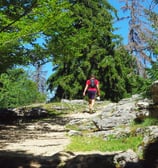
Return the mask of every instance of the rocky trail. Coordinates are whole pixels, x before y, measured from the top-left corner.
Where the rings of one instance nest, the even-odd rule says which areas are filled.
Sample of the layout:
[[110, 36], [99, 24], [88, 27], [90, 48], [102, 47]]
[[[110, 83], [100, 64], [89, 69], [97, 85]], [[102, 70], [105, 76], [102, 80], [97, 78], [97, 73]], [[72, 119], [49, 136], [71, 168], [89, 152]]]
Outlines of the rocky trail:
[[[66, 107], [69, 112], [65, 112], [65, 107], [57, 106], [53, 107], [54, 109], [63, 111], [62, 115], [59, 115], [34, 121], [24, 122], [20, 120], [16, 123], [4, 124], [0, 123], [0, 168], [71, 168], [105, 168], [103, 167], [112, 168], [150, 168], [144, 166], [141, 160], [138, 159], [138, 155], [132, 150], [130, 149], [126, 151], [102, 152], [97, 151], [87, 152], [75, 152], [67, 151], [66, 148], [70, 143], [70, 136], [78, 134], [82, 134], [82, 130], [88, 129], [92, 136], [98, 136], [107, 137], [112, 134], [116, 136], [125, 135], [130, 135], [130, 129], [127, 125], [135, 119], [141, 119], [137, 117], [145, 116], [149, 114], [149, 108], [152, 105], [152, 114], [157, 115], [157, 110], [153, 114], [153, 105], [149, 102], [146, 100], [139, 100], [139, 96], [133, 96], [132, 98], [124, 99], [117, 103], [101, 102], [103, 101], [96, 102], [96, 113], [91, 114], [84, 110], [87, 108], [87, 104], [81, 104], [77, 102], [77, 106], [71, 105], [71, 109]], [[151, 138], [158, 137], [158, 125], [147, 127], [143, 129], [139, 128], [134, 131], [144, 136], [144, 140], [142, 144], [147, 144], [150, 139], [146, 132], [150, 132]], [[150, 154], [150, 146], [146, 156], [145, 165], [151, 164], [155, 165], [155, 152], [153, 156], [153, 150]], [[80, 131], [76, 131], [66, 126], [69, 124], [70, 126], [77, 125]], [[122, 125], [127, 127], [118, 127]], [[155, 151], [155, 143], [153, 148]], [[152, 168], [156, 168], [153, 165]], [[156, 142], [156, 147], [158, 143]], [[143, 146], [141, 148], [143, 151]]]
[[[0, 124], [0, 168], [51, 168], [56, 168], [63, 164], [63, 162], [67, 160], [76, 156], [81, 156], [83, 160], [82, 152], [74, 154], [73, 152], [64, 151], [66, 147], [70, 142], [70, 138], [67, 134], [69, 130], [67, 130], [66, 125], [67, 123], [72, 122], [77, 120], [80, 121], [87, 119], [88, 120], [96, 116], [100, 113], [99, 108], [96, 113], [90, 114], [88, 112], [84, 111], [77, 112], [76, 109], [74, 113], [67, 114], [62, 117], [55, 117], [47, 119], [36, 121], [38, 122], [22, 122], [15, 124]], [[88, 156], [85, 162], [89, 159], [89, 154], [93, 161], [93, 156], [91, 152], [83, 153]], [[70, 167], [69, 162], [67, 167]], [[80, 158], [77, 157], [77, 161]]]
[[97, 113], [90, 114], [86, 112], [83, 112], [67, 114], [65, 117], [57, 117], [45, 120], [29, 123], [22, 123], [14, 125], [5, 125], [1, 124], [0, 127], [0, 151], [21, 152], [21, 153], [30, 154], [36, 156], [51, 156], [56, 153], [64, 150], [66, 146], [70, 143], [70, 138], [66, 135], [68, 130], [67, 130], [65, 126], [67, 123], [77, 119], [81, 121], [87, 118], [89, 119], [94, 116], [98, 115], [99, 111], [95, 112]]

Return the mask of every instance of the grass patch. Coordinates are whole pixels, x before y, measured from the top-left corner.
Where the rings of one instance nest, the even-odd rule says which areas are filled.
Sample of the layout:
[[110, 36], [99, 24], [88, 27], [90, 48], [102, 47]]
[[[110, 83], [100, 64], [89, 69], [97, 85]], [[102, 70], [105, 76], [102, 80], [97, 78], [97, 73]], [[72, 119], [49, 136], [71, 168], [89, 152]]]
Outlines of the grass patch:
[[[87, 109], [88, 109], [88, 101], [85, 101], [85, 103], [79, 103], [63, 102], [54, 102], [48, 103], [43, 105], [44, 108], [48, 110], [50, 114], [61, 115], [75, 113], [81, 113]], [[95, 106], [96, 109], [103, 107], [103, 106], [108, 104], [111, 102], [107, 101], [102, 101], [104, 102], [99, 102], [97, 103], [96, 101]]]
[[113, 138], [106, 140], [103, 139], [99, 137], [93, 137], [79, 136], [75, 136], [71, 138], [71, 143], [67, 146], [67, 150], [69, 150], [75, 152], [84, 151], [82, 152], [89, 151], [99, 151], [103, 152], [108, 151], [110, 152], [115, 151], [122, 151], [130, 149], [132, 149], [135, 151], [137, 151], [138, 146], [141, 144], [143, 138], [139, 136], [135, 137], [129, 137], [117, 139]]
[[53, 102], [51, 103], [46, 104], [45, 103], [44, 108], [47, 109], [50, 114], [58, 115], [59, 116], [67, 114], [76, 113], [74, 112], [82, 111], [82, 108], [84, 108], [80, 105], [68, 103], [62, 102]]
[[158, 125], [158, 119], [154, 118], [148, 118], [144, 119], [144, 121], [140, 124], [143, 126], [147, 126]]
[[145, 127], [154, 125], [158, 125], [158, 119], [156, 118], [146, 118], [140, 122], [134, 122], [130, 125], [132, 126], [141, 127]]

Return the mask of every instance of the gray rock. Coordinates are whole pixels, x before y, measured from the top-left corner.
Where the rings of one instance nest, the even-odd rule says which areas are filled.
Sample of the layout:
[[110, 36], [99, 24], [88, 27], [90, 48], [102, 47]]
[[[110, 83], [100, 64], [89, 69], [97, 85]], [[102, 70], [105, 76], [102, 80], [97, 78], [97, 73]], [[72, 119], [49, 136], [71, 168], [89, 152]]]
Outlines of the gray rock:
[[128, 149], [130, 150], [128, 150], [124, 152], [118, 153], [118, 154], [114, 156], [114, 162], [116, 166], [117, 164], [117, 166], [122, 168], [126, 167], [131, 168], [140, 168], [140, 165], [138, 161], [139, 161], [137, 154], [132, 150]]
[[152, 98], [154, 104], [158, 104], [158, 80], [157, 80], [153, 82], [151, 86], [151, 90]]

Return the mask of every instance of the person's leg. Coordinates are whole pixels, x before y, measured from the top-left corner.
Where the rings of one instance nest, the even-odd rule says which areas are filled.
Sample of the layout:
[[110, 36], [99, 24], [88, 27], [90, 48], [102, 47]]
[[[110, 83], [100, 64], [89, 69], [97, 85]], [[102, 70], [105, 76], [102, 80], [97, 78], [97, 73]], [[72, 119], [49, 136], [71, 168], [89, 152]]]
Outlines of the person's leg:
[[92, 112], [92, 107], [93, 109], [92, 104], [92, 99], [89, 99], [89, 112]]
[[92, 112], [94, 109], [95, 99], [92, 99], [91, 102]]
[[92, 112], [93, 112], [94, 108], [93, 110], [95, 102], [95, 98], [96, 92], [94, 91], [89, 91], [88, 95], [89, 99], [89, 111]]

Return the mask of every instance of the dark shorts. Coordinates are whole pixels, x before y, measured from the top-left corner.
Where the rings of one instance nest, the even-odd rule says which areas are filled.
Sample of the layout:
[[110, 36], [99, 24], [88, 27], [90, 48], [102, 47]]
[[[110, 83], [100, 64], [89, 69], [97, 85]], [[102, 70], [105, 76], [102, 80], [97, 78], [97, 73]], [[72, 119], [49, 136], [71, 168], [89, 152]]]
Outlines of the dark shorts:
[[91, 99], [95, 99], [96, 93], [96, 91], [94, 91], [88, 90], [88, 98]]

